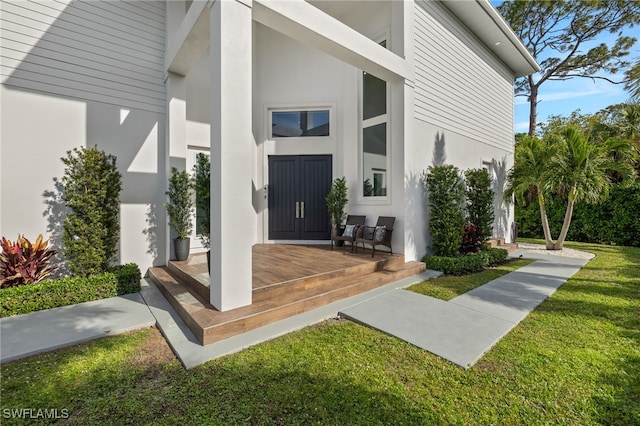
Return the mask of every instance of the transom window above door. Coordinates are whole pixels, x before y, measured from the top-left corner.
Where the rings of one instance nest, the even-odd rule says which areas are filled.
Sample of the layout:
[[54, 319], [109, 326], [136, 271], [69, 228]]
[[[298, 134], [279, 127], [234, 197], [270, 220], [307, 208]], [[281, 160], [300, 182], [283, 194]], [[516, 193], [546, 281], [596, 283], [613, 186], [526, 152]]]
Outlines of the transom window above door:
[[270, 119], [269, 134], [269, 138], [306, 138], [331, 137], [331, 109], [269, 109], [269, 121]]

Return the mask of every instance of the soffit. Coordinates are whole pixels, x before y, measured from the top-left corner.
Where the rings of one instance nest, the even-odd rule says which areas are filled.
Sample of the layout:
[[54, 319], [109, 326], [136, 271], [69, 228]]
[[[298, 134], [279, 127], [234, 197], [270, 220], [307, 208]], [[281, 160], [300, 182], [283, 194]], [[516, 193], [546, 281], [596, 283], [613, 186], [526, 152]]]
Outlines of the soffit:
[[488, 0], [459, 1], [455, 0], [444, 0], [443, 4], [499, 58], [514, 72], [515, 77], [520, 77], [532, 74], [540, 70], [539, 65], [503, 18]]

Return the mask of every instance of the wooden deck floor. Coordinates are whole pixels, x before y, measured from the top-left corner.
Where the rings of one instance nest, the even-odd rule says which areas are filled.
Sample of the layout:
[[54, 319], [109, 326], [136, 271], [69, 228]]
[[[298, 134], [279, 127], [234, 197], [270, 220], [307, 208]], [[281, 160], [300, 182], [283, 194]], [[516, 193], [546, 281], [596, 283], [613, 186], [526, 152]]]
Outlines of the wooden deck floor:
[[[257, 244], [252, 247], [252, 262], [253, 290], [302, 278], [388, 259], [400, 256], [388, 253], [377, 251], [375, 257], [371, 258], [371, 250], [359, 248], [358, 253], [351, 253], [351, 247], [337, 247], [332, 251], [329, 245], [319, 245]], [[206, 286], [210, 285], [207, 270], [206, 257], [203, 253], [192, 255], [187, 261], [174, 263], [181, 264], [181, 269]]]
[[258, 244], [253, 246], [253, 288], [256, 289], [301, 278], [352, 267], [391, 258], [392, 254], [377, 252], [375, 257], [371, 258], [371, 251], [359, 249], [357, 254], [351, 252], [351, 247], [337, 247], [332, 251], [329, 246], [318, 245], [312, 246], [275, 244]]
[[192, 255], [187, 262], [170, 261], [168, 267], [154, 267], [149, 270], [150, 277], [159, 287], [169, 302], [193, 332], [201, 344], [209, 344], [342, 299], [379, 287], [383, 285], [424, 271], [425, 263], [415, 262], [405, 263], [404, 256], [377, 252], [373, 259], [370, 250], [352, 254], [349, 247], [343, 247], [332, 250], [326, 246], [312, 246], [269, 244], [261, 244], [253, 246], [253, 292], [251, 305], [221, 312], [209, 304], [209, 279], [205, 254]]

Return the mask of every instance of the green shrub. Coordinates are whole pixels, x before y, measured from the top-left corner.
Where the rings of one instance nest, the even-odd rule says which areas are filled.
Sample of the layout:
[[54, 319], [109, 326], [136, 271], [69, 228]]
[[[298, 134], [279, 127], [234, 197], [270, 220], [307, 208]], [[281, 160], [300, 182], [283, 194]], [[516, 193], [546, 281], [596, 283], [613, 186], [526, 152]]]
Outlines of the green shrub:
[[170, 201], [165, 204], [169, 218], [169, 224], [176, 234], [177, 238], [182, 239], [188, 238], [193, 228], [193, 224], [191, 219], [195, 203], [193, 199], [194, 191], [194, 184], [187, 172], [183, 170], [179, 170], [175, 167], [172, 167], [169, 182], [167, 194]]
[[196, 234], [198, 234], [204, 247], [208, 249], [210, 246], [210, 216], [211, 210], [210, 202], [211, 198], [210, 187], [211, 183], [210, 162], [209, 156], [199, 152], [196, 156], [196, 164], [194, 165], [193, 186], [195, 190], [196, 222]]
[[480, 271], [485, 267], [489, 266], [493, 266], [504, 262], [508, 255], [507, 251], [503, 249], [492, 248], [475, 253], [469, 254], [457, 257], [450, 257], [430, 255], [425, 255], [422, 260], [426, 264], [428, 269], [436, 270], [451, 275], [463, 275]]
[[[572, 222], [568, 232], [567, 239], [573, 241], [614, 244], [640, 247], [640, 202], [640, 181], [629, 187], [616, 186], [611, 190], [609, 198], [601, 204], [593, 205], [577, 203], [574, 208]], [[522, 237], [543, 238], [539, 209], [537, 203], [531, 203], [523, 207], [516, 205], [515, 218], [519, 228], [518, 235]], [[552, 235], [559, 233], [566, 207], [566, 203], [556, 197], [549, 197], [546, 206]]]
[[464, 191], [458, 168], [451, 165], [429, 167], [425, 177], [425, 183], [428, 194], [430, 212], [429, 229], [432, 239], [432, 250], [434, 255], [441, 256], [454, 256], [458, 255], [463, 236], [464, 214], [462, 206]]
[[113, 267], [107, 272], [87, 277], [71, 277], [21, 286], [7, 288], [0, 290], [0, 317], [4, 317], [64, 306], [122, 295], [140, 291], [140, 282], [141, 274], [138, 265], [132, 263]]
[[110, 268], [109, 271], [115, 275], [117, 280], [117, 295], [120, 295], [138, 292], [140, 291], [141, 272], [138, 266], [134, 263], [129, 263], [124, 265], [117, 265]]
[[497, 265], [502, 263], [506, 260], [508, 255], [508, 251], [504, 249], [494, 248], [489, 248], [491, 249], [484, 250], [478, 253], [483, 259], [484, 266], [492, 266]]
[[106, 272], [116, 253], [120, 230], [119, 215], [120, 206], [119, 195], [122, 187], [121, 176], [117, 169], [115, 156], [106, 154], [96, 148], [83, 148], [67, 151], [67, 158], [61, 158], [66, 167], [61, 181], [64, 188], [63, 199], [68, 209], [64, 222], [62, 240], [65, 257], [72, 275], [88, 276]]
[[465, 194], [466, 202], [467, 220], [477, 227], [476, 231], [480, 240], [485, 241], [493, 235], [494, 210], [494, 192], [491, 188], [492, 183], [492, 179], [486, 169], [470, 169], [465, 171]]

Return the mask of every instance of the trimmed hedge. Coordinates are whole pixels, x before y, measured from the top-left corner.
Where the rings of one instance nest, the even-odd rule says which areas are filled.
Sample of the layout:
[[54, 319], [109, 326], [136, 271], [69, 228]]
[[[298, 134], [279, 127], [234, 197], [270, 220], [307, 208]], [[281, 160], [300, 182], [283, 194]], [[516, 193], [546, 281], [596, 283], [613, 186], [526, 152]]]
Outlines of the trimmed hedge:
[[495, 248], [492, 248], [478, 252], [457, 257], [449, 257], [426, 255], [421, 260], [426, 263], [428, 269], [436, 270], [451, 275], [463, 275], [480, 271], [487, 266], [493, 266], [504, 262], [508, 255], [507, 250]]
[[[627, 188], [619, 186], [613, 188], [607, 201], [600, 204], [590, 205], [583, 203], [575, 203], [572, 220], [567, 236], [567, 240], [573, 241], [610, 244], [640, 247], [640, 180]], [[516, 206], [515, 213], [515, 220], [518, 224], [518, 233], [519, 237], [544, 238], [542, 228], [538, 203], [534, 202], [524, 206]], [[551, 233], [554, 238], [559, 235], [563, 220], [567, 203], [554, 197], [548, 197], [546, 207]]]
[[107, 273], [85, 277], [71, 277], [8, 288], [0, 290], [0, 317], [5, 317], [58, 307], [123, 295], [140, 291], [141, 272], [135, 263], [111, 267]]

